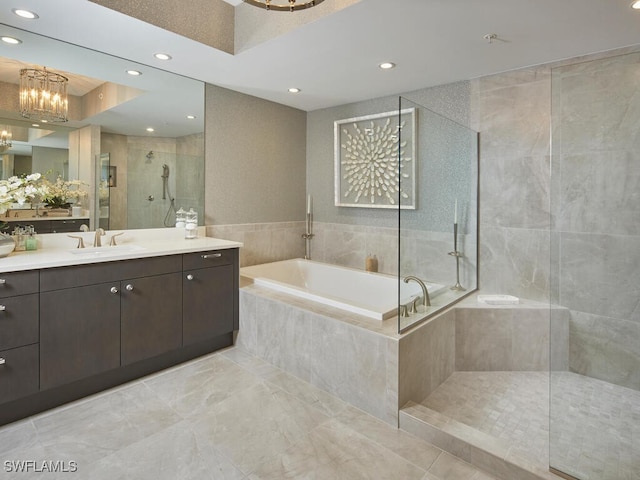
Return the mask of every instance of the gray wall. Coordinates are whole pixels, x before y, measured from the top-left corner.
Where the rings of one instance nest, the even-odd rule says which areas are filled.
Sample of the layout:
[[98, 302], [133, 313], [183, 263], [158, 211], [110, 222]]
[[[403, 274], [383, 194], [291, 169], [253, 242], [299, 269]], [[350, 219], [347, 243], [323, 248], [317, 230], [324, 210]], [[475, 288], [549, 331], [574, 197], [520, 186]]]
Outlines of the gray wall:
[[212, 85], [206, 85], [205, 96], [206, 107], [205, 170], [205, 225], [282, 222], [304, 219], [305, 210], [306, 144], [306, 112]]

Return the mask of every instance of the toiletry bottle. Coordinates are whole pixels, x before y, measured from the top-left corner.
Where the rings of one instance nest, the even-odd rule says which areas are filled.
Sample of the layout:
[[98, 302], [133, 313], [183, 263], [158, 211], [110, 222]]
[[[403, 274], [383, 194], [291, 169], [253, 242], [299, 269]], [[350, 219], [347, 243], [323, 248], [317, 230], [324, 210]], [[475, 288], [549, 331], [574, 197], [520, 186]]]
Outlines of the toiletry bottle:
[[378, 270], [378, 260], [376, 256], [374, 255], [369, 254], [366, 258], [365, 267], [367, 272], [377, 272]]
[[192, 207], [186, 214], [185, 237], [186, 239], [190, 239], [197, 238], [197, 222], [198, 224], [197, 212], [194, 211]]
[[34, 229], [31, 227], [25, 239], [25, 249], [28, 251], [32, 251], [37, 250], [37, 238], [36, 238]]
[[176, 220], [175, 227], [178, 228], [185, 228], [186, 222], [186, 213], [183, 208], [179, 208], [177, 212], [176, 213]]

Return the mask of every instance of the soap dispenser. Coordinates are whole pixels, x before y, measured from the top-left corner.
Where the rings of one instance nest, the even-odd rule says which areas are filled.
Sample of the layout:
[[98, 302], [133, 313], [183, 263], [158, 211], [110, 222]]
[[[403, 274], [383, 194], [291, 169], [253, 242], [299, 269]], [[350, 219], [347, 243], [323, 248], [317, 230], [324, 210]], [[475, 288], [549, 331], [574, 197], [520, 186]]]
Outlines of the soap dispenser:
[[197, 231], [198, 217], [197, 212], [190, 208], [186, 214], [185, 237], [186, 239], [190, 239], [197, 238]]
[[184, 209], [180, 207], [176, 213], [176, 220], [175, 227], [178, 228], [185, 228], [186, 224], [186, 213]]

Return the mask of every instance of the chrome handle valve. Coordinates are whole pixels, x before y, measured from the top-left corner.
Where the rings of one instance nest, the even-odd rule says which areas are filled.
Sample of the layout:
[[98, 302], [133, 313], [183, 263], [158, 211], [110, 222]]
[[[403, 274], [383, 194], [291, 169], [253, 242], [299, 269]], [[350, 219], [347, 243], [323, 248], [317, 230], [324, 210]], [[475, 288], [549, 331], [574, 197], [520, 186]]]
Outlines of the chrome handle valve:
[[186, 279], [190, 281], [194, 279], [194, 276], [192, 274], [188, 274], [187, 276], [186, 274]]
[[119, 292], [118, 288], [114, 286], [115, 287], [111, 287], [110, 292], [110, 293], [115, 294]]
[[0, 357], [0, 365], [2, 365], [6, 363], [6, 362], [5, 358]]
[[6, 310], [6, 306], [4, 305], [0, 305], [0, 311], [4, 311]]
[[126, 290], [128, 291], [132, 291], [134, 290], [134, 286], [131, 284], [127, 284], [125, 287]]

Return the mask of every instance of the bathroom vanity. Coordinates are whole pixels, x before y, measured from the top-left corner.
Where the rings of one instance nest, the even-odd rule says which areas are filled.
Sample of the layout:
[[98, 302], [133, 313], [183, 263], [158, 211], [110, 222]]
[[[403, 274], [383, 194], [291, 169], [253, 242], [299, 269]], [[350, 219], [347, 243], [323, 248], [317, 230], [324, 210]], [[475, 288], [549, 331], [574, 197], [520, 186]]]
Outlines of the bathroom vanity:
[[[72, 240], [61, 234], [50, 236], [65, 248], [43, 248], [34, 252], [17, 252], [0, 260], [0, 424], [4, 424], [233, 344], [233, 331], [238, 329], [238, 259], [239, 243], [205, 237], [187, 241], [170, 232], [173, 237], [159, 241], [141, 240], [112, 247], [74, 249]], [[131, 237], [145, 235], [137, 231]], [[126, 235], [117, 237], [126, 242]]]

